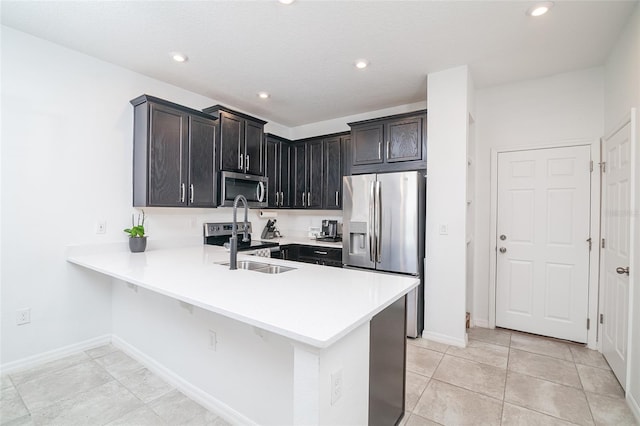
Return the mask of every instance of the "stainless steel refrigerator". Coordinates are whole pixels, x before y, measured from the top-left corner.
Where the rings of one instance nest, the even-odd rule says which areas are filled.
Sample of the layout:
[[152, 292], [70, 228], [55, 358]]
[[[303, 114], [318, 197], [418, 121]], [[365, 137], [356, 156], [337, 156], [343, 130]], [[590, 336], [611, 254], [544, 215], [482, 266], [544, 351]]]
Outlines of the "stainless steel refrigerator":
[[343, 263], [346, 267], [361, 268], [387, 273], [400, 274], [419, 277], [421, 282], [419, 287], [412, 291], [407, 298], [407, 337], [417, 337], [422, 333], [424, 318], [424, 251], [426, 179], [424, 172], [410, 171], [406, 172], [371, 174], [347, 176], [343, 177]]

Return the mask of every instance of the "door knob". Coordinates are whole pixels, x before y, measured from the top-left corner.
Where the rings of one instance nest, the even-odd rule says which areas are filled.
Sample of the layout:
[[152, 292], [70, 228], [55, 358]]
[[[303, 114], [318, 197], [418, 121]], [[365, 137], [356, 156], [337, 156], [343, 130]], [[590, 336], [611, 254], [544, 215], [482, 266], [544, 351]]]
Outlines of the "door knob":
[[629, 267], [623, 268], [625, 267], [617, 267], [616, 270], [617, 273], [620, 274], [624, 274], [629, 275]]
[[500, 247], [499, 251], [501, 252], [499, 253], [504, 253], [508, 250], [504, 247]]

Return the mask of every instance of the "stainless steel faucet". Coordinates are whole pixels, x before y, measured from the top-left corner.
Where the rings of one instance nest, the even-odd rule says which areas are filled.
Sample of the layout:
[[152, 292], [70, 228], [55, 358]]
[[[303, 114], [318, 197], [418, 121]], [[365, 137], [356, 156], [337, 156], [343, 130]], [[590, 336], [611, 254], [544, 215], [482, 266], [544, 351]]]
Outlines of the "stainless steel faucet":
[[233, 204], [233, 212], [232, 235], [229, 240], [230, 246], [230, 270], [237, 270], [237, 212], [238, 202], [241, 201], [244, 205], [244, 219], [243, 242], [249, 241], [248, 234], [248, 204], [245, 196], [240, 194], [235, 197]]

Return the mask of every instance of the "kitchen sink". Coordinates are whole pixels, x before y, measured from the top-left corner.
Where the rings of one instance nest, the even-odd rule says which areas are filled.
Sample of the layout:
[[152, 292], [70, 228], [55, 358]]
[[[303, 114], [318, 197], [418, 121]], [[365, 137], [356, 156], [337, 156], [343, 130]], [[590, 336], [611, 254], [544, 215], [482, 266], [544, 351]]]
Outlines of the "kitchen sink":
[[[251, 261], [243, 260], [238, 260], [237, 263], [237, 269], [251, 270], [263, 273], [272, 274], [278, 274], [292, 270], [297, 268], [279, 265], [260, 262]], [[223, 262], [218, 264], [225, 266], [229, 266], [231, 264], [228, 262]]]

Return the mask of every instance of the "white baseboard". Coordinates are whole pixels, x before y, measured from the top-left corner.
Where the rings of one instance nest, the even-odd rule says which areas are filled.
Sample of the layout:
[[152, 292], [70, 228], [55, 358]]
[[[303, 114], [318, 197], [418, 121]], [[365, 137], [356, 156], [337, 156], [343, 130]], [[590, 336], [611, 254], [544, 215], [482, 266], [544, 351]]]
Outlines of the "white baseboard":
[[206, 408], [218, 414], [230, 423], [234, 424], [250, 426], [258, 426], [255, 422], [230, 407], [199, 388], [188, 382], [184, 379], [152, 358], [145, 354], [129, 343], [114, 335], [112, 338], [112, 344], [142, 364], [151, 371], [173, 386], [181, 392]]
[[627, 403], [635, 417], [637, 422], [640, 424], [640, 403], [634, 399], [632, 395], [628, 392], [627, 391], [626, 399]]
[[489, 321], [484, 319], [474, 319], [473, 321], [473, 325], [474, 327], [489, 328]]
[[70, 345], [21, 359], [0, 365], [0, 370], [3, 374], [10, 373], [31, 368], [52, 361], [60, 359], [73, 354], [98, 347], [112, 342], [112, 336], [108, 334]]
[[432, 332], [424, 331], [422, 334], [422, 338], [449, 345], [460, 347], [466, 347], [467, 343], [466, 332], [464, 339], [457, 339], [450, 336]]

